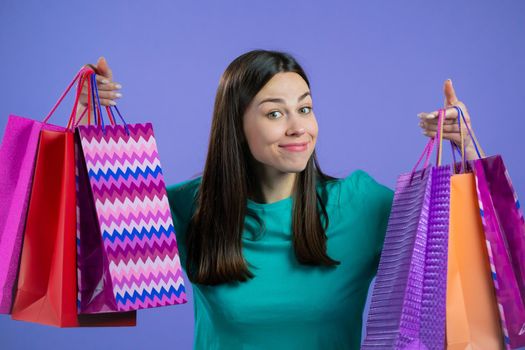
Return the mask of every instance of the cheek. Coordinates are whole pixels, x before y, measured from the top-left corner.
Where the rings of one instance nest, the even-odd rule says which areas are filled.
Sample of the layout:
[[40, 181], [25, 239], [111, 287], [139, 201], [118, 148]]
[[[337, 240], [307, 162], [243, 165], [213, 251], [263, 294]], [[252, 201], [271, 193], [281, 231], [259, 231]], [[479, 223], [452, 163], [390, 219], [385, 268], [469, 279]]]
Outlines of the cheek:
[[311, 135], [312, 138], [314, 143], [315, 144], [318, 134], [318, 126], [317, 122], [315, 118], [312, 118], [305, 127], [306, 132]]
[[261, 159], [269, 156], [272, 152], [272, 148], [280, 141], [282, 133], [284, 133], [284, 130], [280, 130], [280, 128], [277, 124], [270, 125], [263, 122], [253, 122], [245, 125], [244, 129], [246, 140], [252, 154], [256, 159], [261, 160]]

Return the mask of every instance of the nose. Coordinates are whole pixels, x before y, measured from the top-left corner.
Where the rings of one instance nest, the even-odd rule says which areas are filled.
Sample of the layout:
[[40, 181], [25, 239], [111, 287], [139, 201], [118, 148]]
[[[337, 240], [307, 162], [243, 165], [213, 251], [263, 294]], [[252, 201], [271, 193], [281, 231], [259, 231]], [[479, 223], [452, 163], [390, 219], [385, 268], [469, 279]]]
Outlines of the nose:
[[305, 133], [305, 129], [302, 124], [301, 121], [301, 116], [299, 116], [293, 115], [289, 120], [289, 126], [286, 133], [287, 136], [299, 136]]

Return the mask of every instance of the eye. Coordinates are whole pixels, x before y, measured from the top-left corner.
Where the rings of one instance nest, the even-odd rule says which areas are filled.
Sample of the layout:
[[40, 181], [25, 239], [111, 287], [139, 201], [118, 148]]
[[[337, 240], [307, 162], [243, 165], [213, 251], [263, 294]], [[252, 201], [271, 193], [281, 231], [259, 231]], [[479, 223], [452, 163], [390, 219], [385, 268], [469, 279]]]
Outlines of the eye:
[[278, 111], [273, 111], [267, 114], [267, 116], [271, 119], [276, 119], [279, 117], [275, 117], [275, 113], [282, 113]]
[[306, 114], [307, 114], [311, 112], [312, 111], [312, 107], [310, 106], [305, 106], [301, 108], [300, 107], [300, 111], [306, 109], [307, 109], [307, 111], [303, 113]]

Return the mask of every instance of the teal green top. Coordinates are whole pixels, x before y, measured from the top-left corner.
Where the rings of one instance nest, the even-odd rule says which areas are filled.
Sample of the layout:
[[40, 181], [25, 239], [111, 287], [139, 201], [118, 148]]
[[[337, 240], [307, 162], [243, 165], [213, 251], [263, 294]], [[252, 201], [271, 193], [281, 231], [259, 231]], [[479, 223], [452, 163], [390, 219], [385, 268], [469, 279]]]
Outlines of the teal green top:
[[[248, 199], [247, 207], [263, 221], [266, 229], [261, 236], [258, 222], [250, 215], [246, 216], [242, 239], [243, 253], [255, 277], [247, 282], [214, 286], [193, 284], [195, 325], [194, 330], [194, 348], [200, 350], [226, 349], [230, 350], [243, 349], [359, 349], [361, 339], [362, 315], [370, 283], [377, 270], [393, 198], [393, 191], [377, 182], [363, 170], [356, 170], [345, 178], [317, 183], [319, 193], [325, 202], [329, 218], [327, 252], [330, 257], [342, 263], [334, 269], [324, 267], [300, 265], [295, 259], [292, 243], [292, 210], [293, 198], [289, 197], [272, 203], [258, 203]], [[168, 194], [176, 231], [181, 262], [184, 268], [186, 259], [185, 232], [190, 218], [194, 210], [194, 197], [201, 181], [201, 176], [168, 187]]]

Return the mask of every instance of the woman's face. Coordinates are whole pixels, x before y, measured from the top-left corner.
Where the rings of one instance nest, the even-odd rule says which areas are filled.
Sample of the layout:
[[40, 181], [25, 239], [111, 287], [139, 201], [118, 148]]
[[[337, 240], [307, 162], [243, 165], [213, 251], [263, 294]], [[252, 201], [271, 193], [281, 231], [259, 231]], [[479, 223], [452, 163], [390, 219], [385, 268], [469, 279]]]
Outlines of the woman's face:
[[244, 131], [251, 153], [255, 159], [269, 170], [276, 170], [280, 172], [295, 173], [304, 170], [309, 159], [315, 147], [318, 131], [318, 125], [312, 107], [312, 100], [308, 86], [304, 80], [299, 74], [292, 72], [283, 72], [275, 74], [257, 94], [251, 102], [244, 115]]

